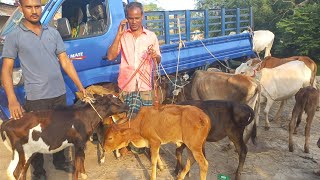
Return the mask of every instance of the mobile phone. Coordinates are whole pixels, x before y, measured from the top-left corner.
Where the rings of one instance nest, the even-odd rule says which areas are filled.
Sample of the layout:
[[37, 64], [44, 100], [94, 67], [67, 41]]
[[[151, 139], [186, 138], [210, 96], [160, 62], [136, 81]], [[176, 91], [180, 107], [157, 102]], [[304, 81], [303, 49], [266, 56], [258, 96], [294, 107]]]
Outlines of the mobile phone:
[[122, 24], [121, 29], [123, 32], [125, 29], [126, 24]]
[[122, 31], [126, 30], [127, 28], [128, 30], [128, 23], [126, 23], [122, 25]]

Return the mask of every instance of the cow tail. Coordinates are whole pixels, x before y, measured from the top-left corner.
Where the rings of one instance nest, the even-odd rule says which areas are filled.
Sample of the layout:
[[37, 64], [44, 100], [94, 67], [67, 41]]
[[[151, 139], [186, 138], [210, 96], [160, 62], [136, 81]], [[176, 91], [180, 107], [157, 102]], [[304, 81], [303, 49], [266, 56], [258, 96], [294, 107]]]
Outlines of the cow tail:
[[257, 99], [257, 100], [254, 106], [254, 111], [255, 115], [254, 122], [251, 133], [251, 140], [254, 145], [257, 145], [257, 127], [259, 122], [260, 108], [261, 89], [261, 86], [259, 81], [257, 88], [256, 95], [258, 96]]
[[1, 137], [4, 142], [6, 140], [6, 136], [4, 134], [4, 127], [3, 127], [5, 123], [2, 123], [0, 127]]
[[251, 136], [251, 140], [254, 145], [257, 145], [257, 126], [255, 121], [252, 128]]
[[317, 66], [314, 62], [314, 70], [312, 72], [312, 76], [310, 84], [311, 82], [311, 86], [312, 86], [318, 89], [317, 86], [316, 76], [317, 72]]

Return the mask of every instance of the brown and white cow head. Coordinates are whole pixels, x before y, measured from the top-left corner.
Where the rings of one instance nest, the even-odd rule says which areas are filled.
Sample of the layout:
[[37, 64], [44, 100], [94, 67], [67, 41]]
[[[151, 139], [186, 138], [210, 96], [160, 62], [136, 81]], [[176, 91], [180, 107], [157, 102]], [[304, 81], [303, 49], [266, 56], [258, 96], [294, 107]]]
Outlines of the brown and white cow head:
[[236, 74], [242, 74], [248, 76], [254, 76], [256, 70], [259, 68], [260, 64], [261, 63], [254, 64], [253, 66], [253, 61], [255, 60], [251, 59], [244, 63], [240, 63], [242, 64], [240, 66], [236, 68], [235, 73]]

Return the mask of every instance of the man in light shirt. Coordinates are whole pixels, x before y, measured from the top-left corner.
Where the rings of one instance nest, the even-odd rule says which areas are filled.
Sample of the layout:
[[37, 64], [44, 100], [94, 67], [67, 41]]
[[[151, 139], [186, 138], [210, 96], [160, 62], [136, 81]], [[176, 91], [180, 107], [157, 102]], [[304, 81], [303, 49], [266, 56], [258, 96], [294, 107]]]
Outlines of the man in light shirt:
[[[114, 60], [119, 54], [121, 51], [121, 61], [118, 79], [118, 85], [123, 93], [124, 101], [130, 106], [129, 116], [134, 117], [139, 110], [141, 106], [152, 106], [152, 89], [153, 85], [152, 76], [152, 69], [155, 63], [160, 63], [161, 59], [159, 44], [156, 34], [146, 29], [142, 26], [143, 16], [143, 8], [141, 3], [137, 2], [131, 2], [126, 7], [126, 19], [122, 20], [119, 26], [117, 35], [113, 43], [108, 50], [107, 56], [109, 60]], [[129, 29], [124, 28], [128, 22], [129, 26]]]

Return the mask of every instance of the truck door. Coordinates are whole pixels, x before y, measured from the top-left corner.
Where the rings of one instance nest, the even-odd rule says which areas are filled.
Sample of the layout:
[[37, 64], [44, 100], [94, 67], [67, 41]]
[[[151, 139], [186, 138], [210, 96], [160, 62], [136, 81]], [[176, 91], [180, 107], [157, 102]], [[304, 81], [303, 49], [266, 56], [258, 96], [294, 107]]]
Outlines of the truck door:
[[[110, 22], [107, 3], [107, 0], [65, 0], [60, 6], [52, 19], [49, 23], [51, 26], [57, 28], [59, 32], [64, 31], [70, 31], [70, 34], [61, 34], [64, 41], [67, 49], [67, 53], [69, 57], [73, 62], [75, 67], [78, 72], [110, 64], [106, 61], [102, 60], [102, 58], [106, 53], [108, 46], [106, 40], [108, 36], [109, 22]], [[67, 22], [67, 26], [59, 24], [59, 22]], [[62, 19], [67, 21], [61, 21]]]

